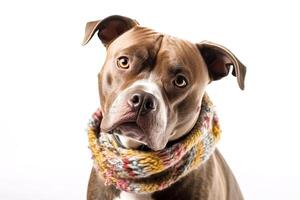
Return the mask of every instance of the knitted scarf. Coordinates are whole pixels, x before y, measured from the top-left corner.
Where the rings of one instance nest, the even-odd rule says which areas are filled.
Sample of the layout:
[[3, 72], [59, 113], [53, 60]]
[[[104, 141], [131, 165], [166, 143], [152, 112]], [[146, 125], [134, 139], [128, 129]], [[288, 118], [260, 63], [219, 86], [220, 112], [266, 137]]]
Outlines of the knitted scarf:
[[115, 140], [106, 133], [100, 132], [101, 114], [99, 109], [94, 113], [88, 127], [89, 148], [91, 150], [95, 168], [104, 179], [106, 185], [113, 185], [117, 188], [124, 191], [138, 193], [149, 193], [165, 189], [193, 170], [197, 168], [209, 158], [214, 151], [216, 143], [219, 139], [220, 131], [218, 120], [212, 103], [206, 94], [202, 101], [201, 110], [197, 122], [190, 132], [173, 144], [168, 146], [162, 150], [156, 151], [147, 151], [128, 149], [119, 146]]

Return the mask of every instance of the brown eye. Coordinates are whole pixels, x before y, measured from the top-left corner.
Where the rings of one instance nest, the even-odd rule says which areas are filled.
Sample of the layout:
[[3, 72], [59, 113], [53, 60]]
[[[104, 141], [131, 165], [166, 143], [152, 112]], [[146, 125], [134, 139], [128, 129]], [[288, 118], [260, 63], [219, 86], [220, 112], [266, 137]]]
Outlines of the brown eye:
[[174, 81], [174, 85], [180, 88], [184, 88], [187, 84], [187, 82], [186, 78], [182, 75], [177, 75], [175, 80]]
[[122, 56], [118, 58], [117, 61], [117, 66], [120, 68], [124, 69], [128, 69], [129, 67], [129, 58], [125, 56]]

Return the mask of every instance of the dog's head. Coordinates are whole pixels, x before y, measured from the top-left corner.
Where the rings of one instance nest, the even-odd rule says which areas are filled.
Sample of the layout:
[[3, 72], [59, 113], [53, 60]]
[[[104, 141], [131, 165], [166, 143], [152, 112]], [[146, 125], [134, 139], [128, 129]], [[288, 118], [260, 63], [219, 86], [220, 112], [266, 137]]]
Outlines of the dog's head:
[[83, 44], [87, 44], [96, 32], [106, 48], [107, 54], [104, 64], [99, 75], [99, 90], [101, 106], [103, 117], [101, 125], [102, 131], [116, 134], [122, 145], [129, 148], [136, 148], [143, 144], [154, 150], [164, 149], [168, 141], [175, 140], [190, 131], [197, 119], [200, 111], [202, 98], [206, 87], [211, 81], [220, 79], [228, 75], [232, 65], [233, 67], [232, 75], [236, 76], [240, 89], [244, 88], [245, 67], [230, 51], [222, 46], [207, 41], [196, 44], [180, 39], [159, 33], [139, 25], [135, 20], [121, 16], [111, 16], [102, 20], [87, 23]]

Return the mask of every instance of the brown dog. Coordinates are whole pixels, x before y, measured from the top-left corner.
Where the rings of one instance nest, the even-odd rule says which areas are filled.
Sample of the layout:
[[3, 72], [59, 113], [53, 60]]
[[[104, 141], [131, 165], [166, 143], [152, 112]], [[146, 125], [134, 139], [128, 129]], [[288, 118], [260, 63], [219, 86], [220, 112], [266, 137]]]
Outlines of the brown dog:
[[[233, 75], [237, 77], [239, 88], [244, 89], [245, 66], [227, 49], [219, 45], [209, 42], [203, 42], [196, 44], [156, 32], [150, 29], [141, 26], [134, 20], [121, 16], [111, 16], [100, 21], [87, 22], [83, 44], [87, 44], [96, 32], [107, 50], [107, 57], [99, 75], [99, 91], [103, 118], [101, 124], [101, 130], [105, 132], [117, 132], [119, 144], [127, 148], [138, 148], [142, 146], [155, 151], [164, 149], [168, 142], [178, 139], [191, 130], [195, 123], [199, 114], [201, 102], [207, 85], [212, 81], [220, 79], [228, 75], [231, 66], [233, 66]], [[199, 169], [195, 170], [166, 189], [149, 194], [140, 194], [130, 193], [118, 190], [113, 186], [105, 186], [102, 178], [92, 169], [88, 190], [88, 200], [135, 199], [174, 199], [239, 200], [243, 198], [238, 185], [231, 171], [217, 149], [212, 156]]]

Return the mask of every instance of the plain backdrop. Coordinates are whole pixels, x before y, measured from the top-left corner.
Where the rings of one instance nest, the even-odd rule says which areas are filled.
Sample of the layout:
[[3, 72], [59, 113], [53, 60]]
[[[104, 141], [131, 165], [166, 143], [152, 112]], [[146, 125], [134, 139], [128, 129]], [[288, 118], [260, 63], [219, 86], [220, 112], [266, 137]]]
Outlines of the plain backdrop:
[[101, 19], [113, 14], [123, 15], [136, 19], [141, 25], [153, 28], [158, 31], [195, 42], [209, 40], [223, 45], [231, 50], [248, 68], [245, 91], [239, 90], [235, 77], [229, 76], [220, 81], [211, 83], [207, 90], [217, 107], [223, 131], [222, 137], [218, 146], [234, 173], [238, 181], [246, 199], [255, 200], [278, 199], [299, 200], [300, 196], [299, 182], [300, 174], [300, 158], [299, 103], [299, 53], [300, 37], [299, 24], [300, 14], [298, 1], [213, 1], [153, 1], [77, 1], [65, 0], [33, 1], [10, 0], [12, 1], [0, 1], [0, 200], [40, 200], [85, 199], [88, 179], [92, 163], [85, 130], [90, 115], [99, 105], [97, 85], [97, 76], [105, 57], [105, 49], [96, 37], [85, 47], [81, 46], [86, 22]]

